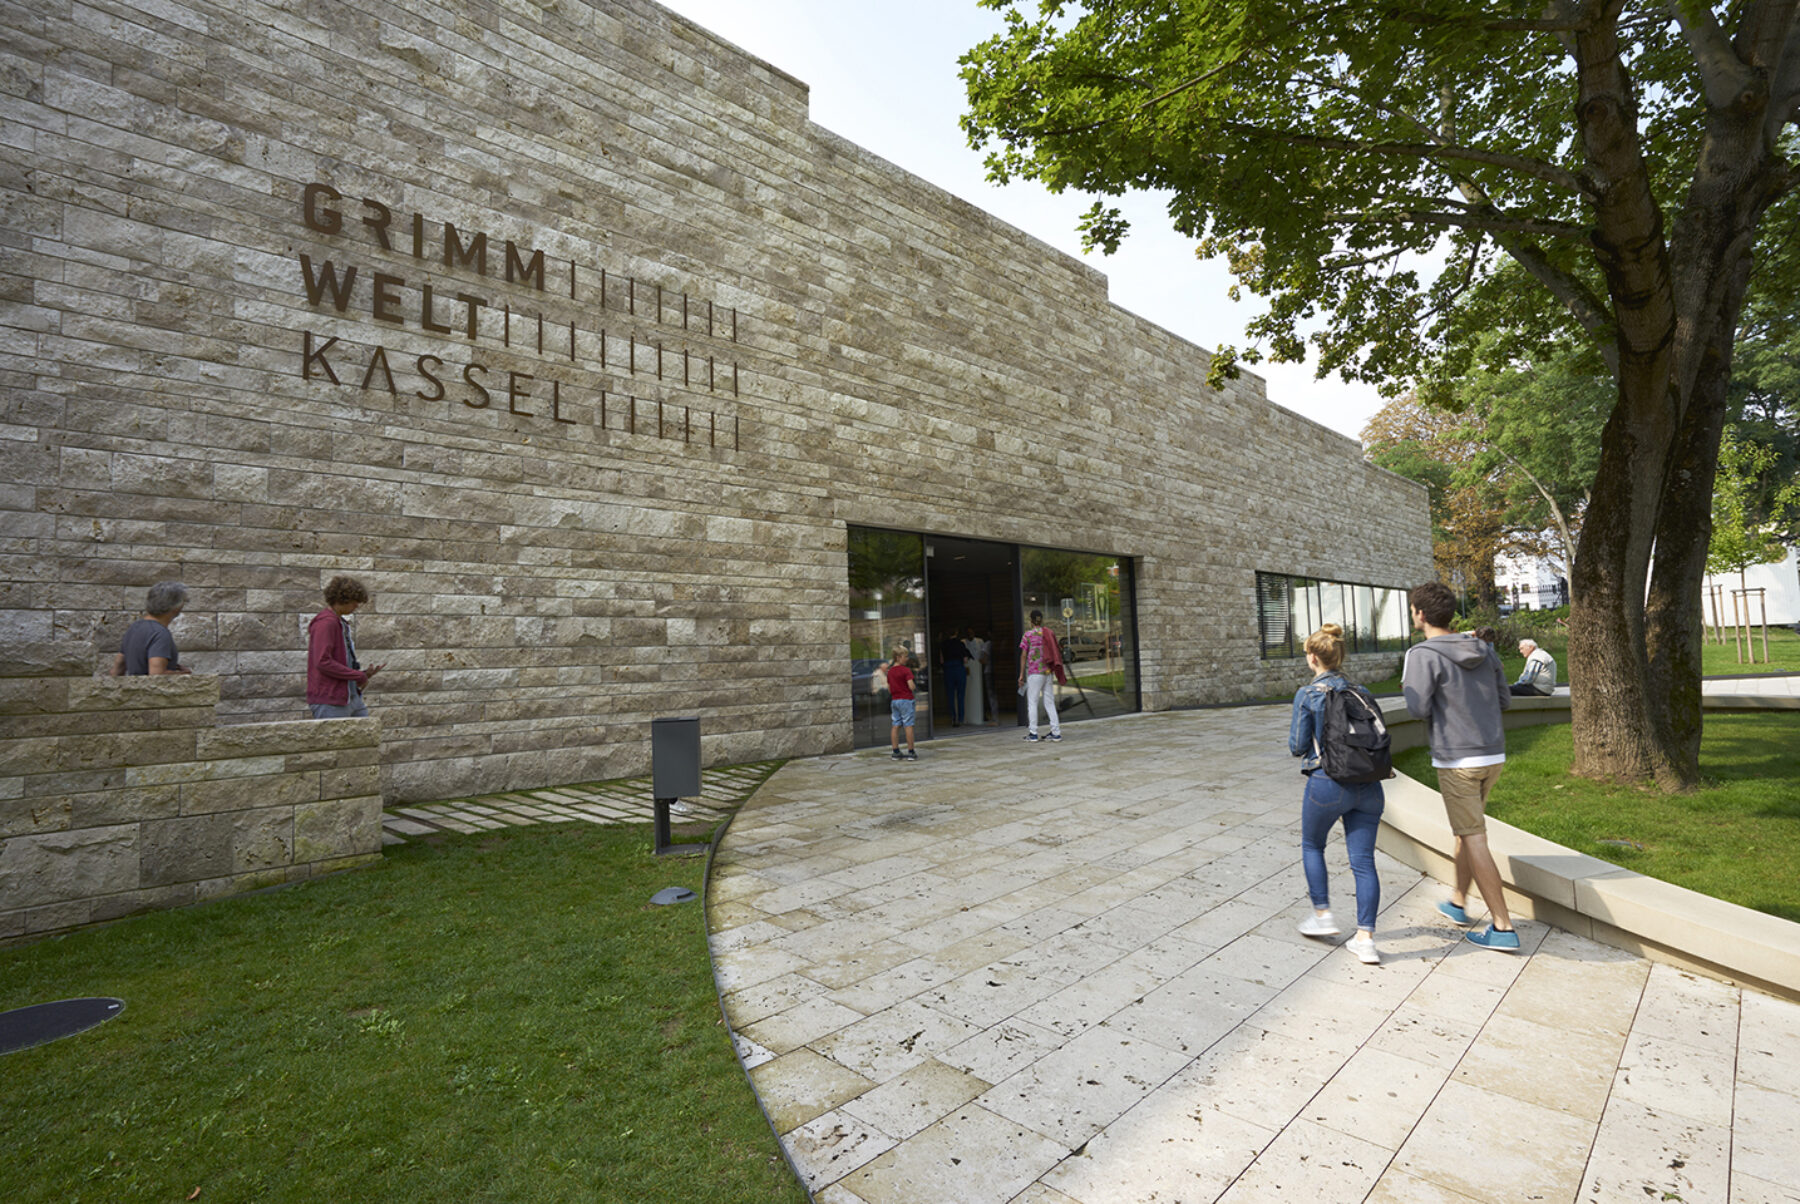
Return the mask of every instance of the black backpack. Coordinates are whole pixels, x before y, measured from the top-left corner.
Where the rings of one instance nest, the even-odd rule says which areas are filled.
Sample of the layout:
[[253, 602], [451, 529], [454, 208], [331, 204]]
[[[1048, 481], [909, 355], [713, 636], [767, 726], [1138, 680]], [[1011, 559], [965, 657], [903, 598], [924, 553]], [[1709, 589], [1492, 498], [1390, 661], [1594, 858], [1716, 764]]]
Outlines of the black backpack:
[[1320, 730], [1315, 736], [1315, 750], [1319, 756], [1321, 770], [1335, 782], [1356, 784], [1380, 781], [1393, 776], [1390, 738], [1378, 704], [1363, 686], [1353, 685], [1327, 691], [1320, 717]]

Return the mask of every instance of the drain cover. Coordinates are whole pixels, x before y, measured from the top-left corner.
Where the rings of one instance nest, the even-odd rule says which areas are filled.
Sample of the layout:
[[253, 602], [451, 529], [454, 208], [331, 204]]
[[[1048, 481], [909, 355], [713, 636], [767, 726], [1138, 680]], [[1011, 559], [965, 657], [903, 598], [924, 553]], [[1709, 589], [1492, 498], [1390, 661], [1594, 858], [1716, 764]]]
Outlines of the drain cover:
[[125, 1005], [122, 1000], [105, 997], [89, 997], [29, 1006], [0, 1013], [0, 1055], [42, 1044], [92, 1028], [118, 1015]]
[[669, 887], [658, 892], [652, 896], [651, 903], [659, 905], [667, 905], [691, 901], [697, 897], [694, 891], [681, 887]]

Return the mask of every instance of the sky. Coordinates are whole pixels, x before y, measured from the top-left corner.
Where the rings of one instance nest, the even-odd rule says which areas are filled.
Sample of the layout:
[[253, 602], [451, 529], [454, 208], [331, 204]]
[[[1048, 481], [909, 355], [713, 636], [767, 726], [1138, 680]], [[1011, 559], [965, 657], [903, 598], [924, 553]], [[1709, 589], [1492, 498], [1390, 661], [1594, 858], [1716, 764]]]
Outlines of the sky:
[[[958, 121], [966, 107], [957, 59], [1002, 26], [1001, 16], [968, 0], [915, 0], [903, 6], [856, 0], [659, 0], [668, 7], [810, 86], [811, 120], [1094, 267], [1109, 278], [1111, 301], [1209, 350], [1223, 342], [1244, 346], [1246, 324], [1264, 308], [1255, 297], [1234, 303], [1227, 294], [1233, 279], [1222, 262], [1197, 260], [1193, 242], [1173, 232], [1163, 200], [1147, 194], [1112, 200], [1133, 223], [1116, 255], [1082, 254], [1076, 223], [1095, 198], [1071, 193], [1055, 196], [1035, 182], [1017, 181], [1002, 188], [988, 182], [982, 155], [968, 147]], [[1316, 365], [1261, 363], [1252, 370], [1267, 381], [1270, 400], [1355, 439], [1382, 402], [1372, 387], [1312, 379]]]

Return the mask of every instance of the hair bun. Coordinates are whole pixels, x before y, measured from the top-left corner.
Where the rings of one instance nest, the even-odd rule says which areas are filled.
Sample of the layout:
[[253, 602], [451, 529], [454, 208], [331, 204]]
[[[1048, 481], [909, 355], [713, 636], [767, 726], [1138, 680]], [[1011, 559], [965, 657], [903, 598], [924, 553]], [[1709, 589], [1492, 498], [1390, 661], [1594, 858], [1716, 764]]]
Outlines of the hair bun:
[[1320, 626], [1319, 630], [1327, 635], [1341, 640], [1345, 631], [1340, 625], [1333, 623], [1325, 623]]

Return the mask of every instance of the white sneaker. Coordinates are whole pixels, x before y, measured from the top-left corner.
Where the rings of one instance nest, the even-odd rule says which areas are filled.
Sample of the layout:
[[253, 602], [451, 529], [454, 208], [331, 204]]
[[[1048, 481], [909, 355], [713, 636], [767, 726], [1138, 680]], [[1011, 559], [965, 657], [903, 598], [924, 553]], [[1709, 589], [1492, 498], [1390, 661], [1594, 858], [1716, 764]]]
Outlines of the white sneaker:
[[1299, 923], [1298, 930], [1301, 934], [1309, 936], [1331, 936], [1339, 934], [1340, 929], [1331, 913], [1311, 915]]
[[1360, 931], [1347, 942], [1344, 946], [1365, 964], [1378, 965], [1380, 961], [1379, 954], [1372, 936]]

